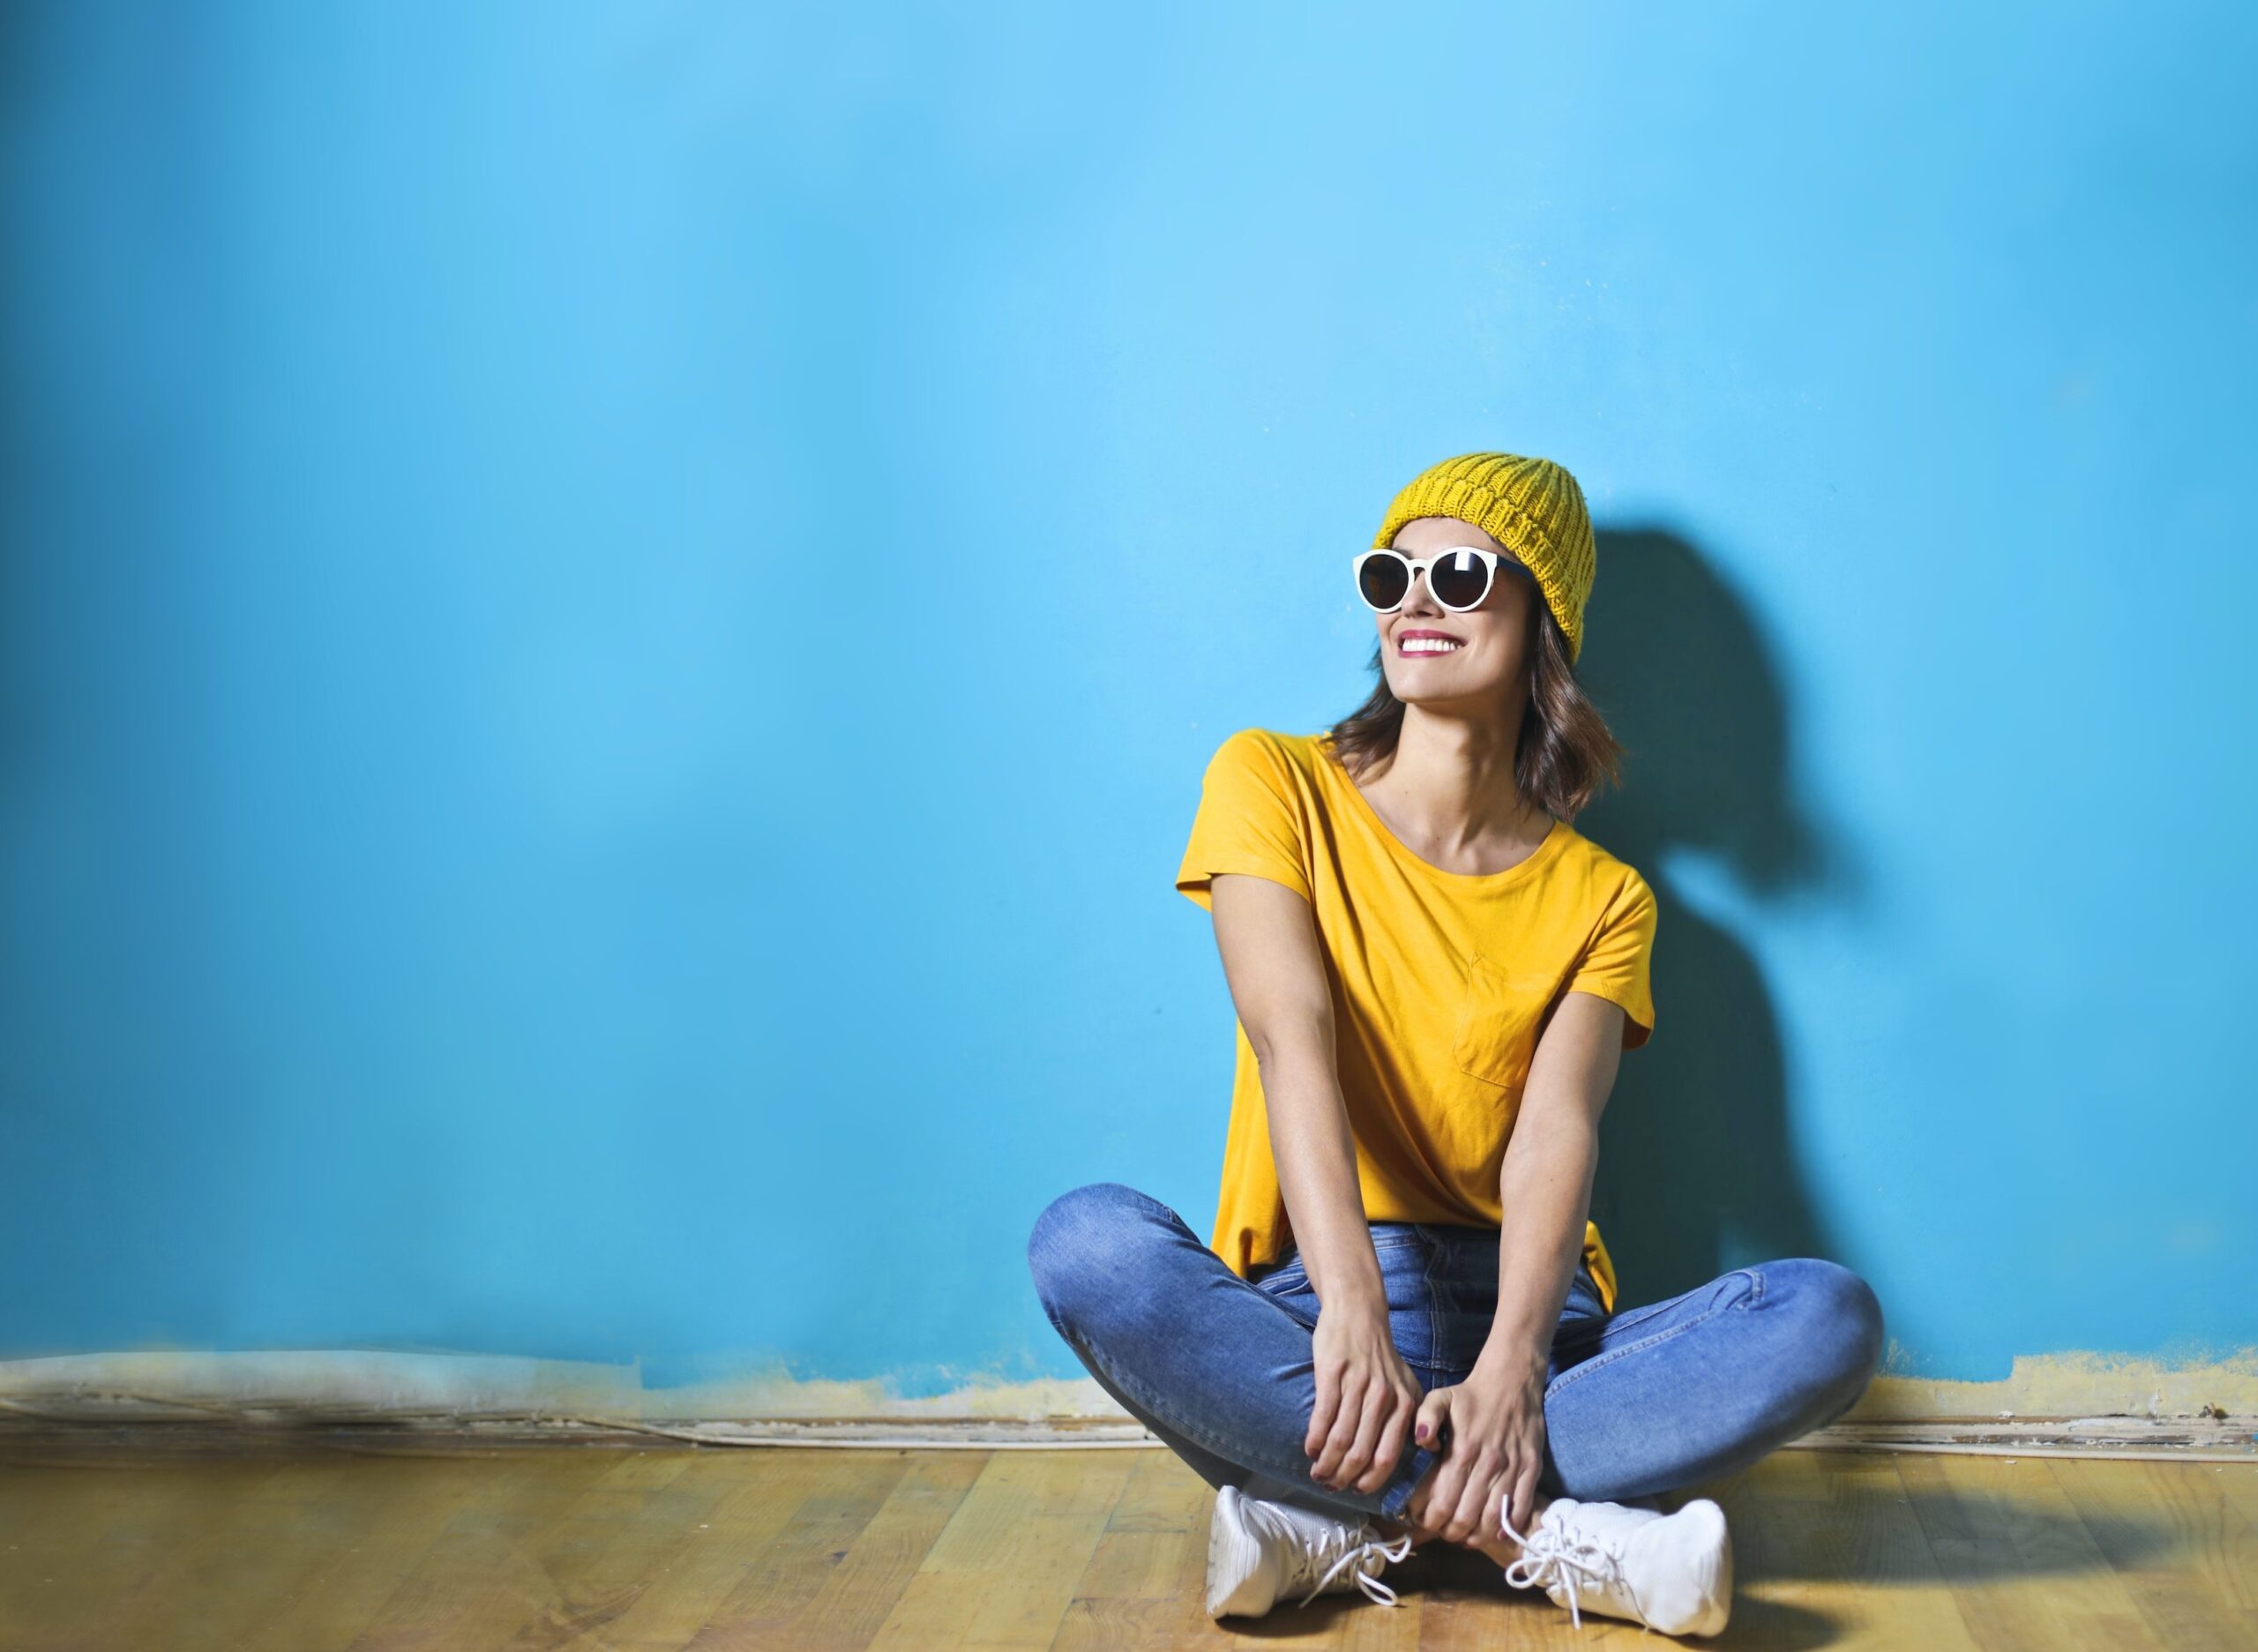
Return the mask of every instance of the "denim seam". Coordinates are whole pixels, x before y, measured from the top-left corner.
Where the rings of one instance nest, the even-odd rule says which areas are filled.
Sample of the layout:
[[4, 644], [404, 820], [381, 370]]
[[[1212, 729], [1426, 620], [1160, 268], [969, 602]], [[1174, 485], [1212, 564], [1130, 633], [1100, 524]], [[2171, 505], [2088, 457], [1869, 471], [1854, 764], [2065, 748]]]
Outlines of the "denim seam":
[[1753, 1270], [1739, 1269], [1753, 1283], [1749, 1295], [1740, 1299], [1715, 1305], [1693, 1319], [1649, 1336], [1579, 1363], [1551, 1382], [1544, 1391], [1547, 1399], [1579, 1378], [1626, 1356], [1649, 1349], [1695, 1328], [1723, 1313], [1761, 1304], [1761, 1275]]
[[[1372, 1233], [1368, 1231], [1368, 1236], [1375, 1251], [1401, 1248], [1419, 1245], [1424, 1242], [1417, 1233]], [[1293, 1256], [1300, 1255], [1298, 1245], [1291, 1247]]]
[[1141, 1205], [1148, 1213], [1167, 1219], [1181, 1221], [1180, 1215], [1168, 1206], [1137, 1189], [1124, 1186], [1123, 1190]]
[[[1411, 1245], [1420, 1242], [1417, 1235], [1373, 1235], [1372, 1241], [1375, 1253]], [[1263, 1276], [1268, 1277], [1291, 1267], [1305, 1268], [1305, 1260], [1296, 1245], [1267, 1266], [1271, 1271]]]
[[[1238, 1284], [1292, 1314], [1295, 1306], [1286, 1298], [1297, 1290], [1306, 1290], [1314, 1296], [1314, 1288], [1303, 1275], [1297, 1277], [1290, 1271], [1297, 1264], [1288, 1263], [1273, 1267], [1255, 1278], [1231, 1275]], [[1282, 1289], [1275, 1288], [1282, 1279], [1285, 1282]]]
[[1628, 1329], [1654, 1318], [1663, 1312], [1671, 1305], [1667, 1299], [1638, 1309], [1629, 1310], [1604, 1316], [1609, 1327], [1619, 1329]]
[[1435, 1275], [1438, 1264], [1445, 1255], [1444, 1246], [1438, 1242], [1428, 1249], [1422, 1277], [1422, 1289], [1425, 1300], [1429, 1322], [1428, 1348], [1428, 1364], [1432, 1370], [1445, 1360], [1443, 1321]]
[[[1608, 1328], [1620, 1331], [1631, 1328], [1668, 1310], [1677, 1299], [1671, 1298], [1638, 1307], [1604, 1315]], [[1752, 1286], [1750, 1296], [1755, 1299], [1761, 1299], [1763, 1281], [1761, 1271], [1753, 1268], [1731, 1269], [1717, 1277], [1721, 1280], [1737, 1273], [1749, 1279]]]

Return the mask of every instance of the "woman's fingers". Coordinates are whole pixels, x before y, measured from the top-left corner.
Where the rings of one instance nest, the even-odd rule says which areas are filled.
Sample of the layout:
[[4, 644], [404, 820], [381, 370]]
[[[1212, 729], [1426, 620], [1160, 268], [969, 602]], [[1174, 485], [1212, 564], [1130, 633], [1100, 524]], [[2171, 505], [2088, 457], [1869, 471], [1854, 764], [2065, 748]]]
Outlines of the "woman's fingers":
[[[1396, 1395], [1391, 1385], [1384, 1381], [1373, 1381], [1366, 1390], [1362, 1422], [1339, 1476], [1362, 1491], [1376, 1490], [1376, 1484], [1365, 1484], [1372, 1478], [1385, 1443], [1387, 1426], [1394, 1413]], [[1385, 1483], [1384, 1471], [1377, 1483]]]
[[1409, 1391], [1398, 1387], [1392, 1390], [1393, 1401], [1383, 1419], [1372, 1472], [1359, 1488], [1368, 1491], [1376, 1491], [1386, 1485], [1403, 1456], [1420, 1398], [1415, 1387]]
[[1336, 1380], [1337, 1404], [1312, 1468], [1312, 1476], [1321, 1482], [1330, 1485], [1355, 1438], [1356, 1431], [1361, 1423], [1363, 1391], [1358, 1373], [1352, 1370], [1343, 1372]]
[[1316, 1402], [1305, 1442], [1305, 1454], [1316, 1459], [1325, 1446], [1332, 1428], [1340, 1396], [1339, 1373], [1321, 1361], [1316, 1372]]
[[1540, 1475], [1539, 1465], [1532, 1462], [1517, 1476], [1508, 1489], [1505, 1500], [1509, 1509], [1512, 1530], [1526, 1535], [1529, 1532], [1537, 1484]]
[[1333, 1436], [1337, 1445], [1330, 1472], [1331, 1483], [1338, 1488], [1367, 1466], [1360, 1454], [1360, 1442], [1370, 1430], [1370, 1412], [1373, 1390], [1378, 1386], [1368, 1373], [1359, 1372], [1343, 1384], [1350, 1392], [1335, 1423]]
[[1432, 1450], [1439, 1450], [1441, 1445], [1449, 1413], [1454, 1386], [1446, 1386], [1431, 1390], [1418, 1405], [1415, 1420], [1414, 1437], [1417, 1443]]
[[1461, 1449], [1455, 1439], [1443, 1451], [1425, 1483], [1424, 1522], [1439, 1530], [1446, 1525], [1461, 1500], [1471, 1467], [1470, 1454]]
[[[1402, 1459], [1416, 1418], [1426, 1397], [1422, 1387], [1392, 1342], [1370, 1341], [1372, 1335], [1386, 1336], [1385, 1327], [1349, 1324], [1341, 1332], [1348, 1351], [1335, 1353], [1320, 1317], [1314, 1376], [1315, 1399], [1304, 1445], [1312, 1482], [1334, 1490], [1353, 1488], [1369, 1492], [1386, 1485]], [[1436, 1405], [1431, 1425], [1439, 1439], [1447, 1401]]]
[[1407, 1515], [1417, 1506], [1417, 1517], [1424, 1527], [1439, 1532], [1444, 1516], [1451, 1505], [1448, 1499], [1449, 1482], [1459, 1470], [1447, 1454], [1439, 1459], [1432, 1470], [1415, 1491], [1411, 1503], [1407, 1505]]
[[1465, 1542], [1480, 1533], [1485, 1514], [1496, 1502], [1495, 1492], [1501, 1466], [1494, 1455], [1485, 1450], [1477, 1449], [1456, 1497], [1449, 1506], [1449, 1514], [1444, 1524], [1445, 1537], [1454, 1542]]

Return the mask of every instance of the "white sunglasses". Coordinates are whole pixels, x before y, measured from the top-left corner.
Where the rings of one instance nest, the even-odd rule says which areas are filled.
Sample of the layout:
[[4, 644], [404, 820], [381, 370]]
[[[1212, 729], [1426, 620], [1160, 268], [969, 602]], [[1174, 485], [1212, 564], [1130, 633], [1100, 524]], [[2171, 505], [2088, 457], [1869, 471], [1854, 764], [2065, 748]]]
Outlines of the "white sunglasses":
[[1425, 558], [1411, 558], [1393, 549], [1382, 548], [1358, 552], [1351, 560], [1358, 596], [1378, 614], [1395, 612], [1408, 597], [1414, 579], [1424, 572], [1437, 603], [1452, 611], [1465, 612], [1478, 608], [1489, 594], [1499, 565], [1534, 579], [1526, 564], [1486, 547], [1445, 547]]

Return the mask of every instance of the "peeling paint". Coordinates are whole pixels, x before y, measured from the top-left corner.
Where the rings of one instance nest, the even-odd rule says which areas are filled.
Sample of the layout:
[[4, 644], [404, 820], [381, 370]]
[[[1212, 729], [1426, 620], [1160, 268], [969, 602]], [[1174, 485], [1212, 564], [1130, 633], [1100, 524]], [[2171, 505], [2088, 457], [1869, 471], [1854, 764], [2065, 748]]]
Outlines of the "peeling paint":
[[1997, 1417], [2004, 1413], [2024, 1418], [2060, 1418], [2111, 1415], [2173, 1417], [2258, 1416], [2258, 1348], [2245, 1349], [2224, 1360], [2174, 1364], [2147, 1357], [2082, 1352], [2016, 1357], [2008, 1377], [1987, 1382], [1880, 1375], [1848, 1417], [1858, 1422]]
[[[780, 1372], [669, 1387], [645, 1387], [639, 1366], [447, 1354], [317, 1350], [252, 1352], [148, 1352], [66, 1356], [0, 1362], [0, 1403], [19, 1413], [67, 1415], [156, 1406], [229, 1414], [265, 1411], [350, 1417], [550, 1416], [650, 1422], [864, 1420], [1122, 1420], [1125, 1415], [1093, 1379], [975, 1380], [942, 1394], [907, 1398], [887, 1379], [799, 1379]], [[2018, 1357], [2007, 1379], [1981, 1382], [1880, 1376], [1845, 1421], [1870, 1424], [1953, 1418], [2065, 1419], [2124, 1415], [2188, 1418], [2258, 1417], [2258, 1348], [2224, 1361], [2173, 1364], [2150, 1358], [2082, 1353]]]

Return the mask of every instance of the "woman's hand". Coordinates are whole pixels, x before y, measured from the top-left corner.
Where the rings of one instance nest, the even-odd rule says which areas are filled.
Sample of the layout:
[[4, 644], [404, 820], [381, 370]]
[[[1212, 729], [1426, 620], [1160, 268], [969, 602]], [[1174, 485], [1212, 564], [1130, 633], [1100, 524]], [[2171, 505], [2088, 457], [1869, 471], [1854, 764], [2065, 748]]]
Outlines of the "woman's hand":
[[1375, 1492], [1388, 1483], [1403, 1452], [1423, 1394], [1419, 1384], [1393, 1342], [1387, 1310], [1345, 1305], [1321, 1309], [1313, 1337], [1317, 1399], [1304, 1446], [1312, 1459], [1312, 1477], [1329, 1489]]
[[1417, 1409], [1418, 1439], [1432, 1450], [1447, 1425], [1448, 1439], [1428, 1483], [1422, 1522], [1454, 1544], [1507, 1536], [1504, 1521], [1510, 1519], [1512, 1531], [1526, 1535], [1544, 1456], [1544, 1389], [1548, 1366], [1539, 1360], [1505, 1364], [1478, 1362], [1465, 1383], [1436, 1388]]

